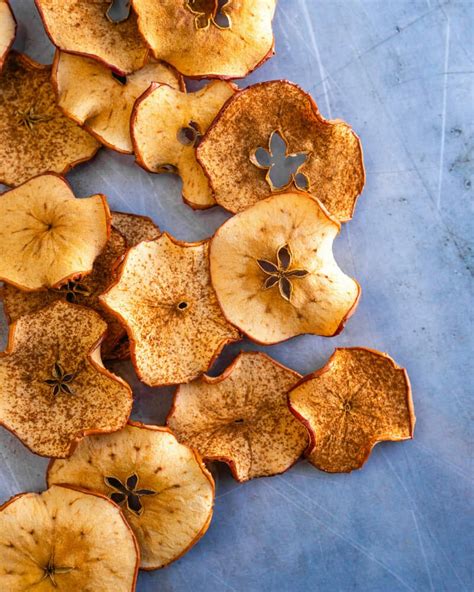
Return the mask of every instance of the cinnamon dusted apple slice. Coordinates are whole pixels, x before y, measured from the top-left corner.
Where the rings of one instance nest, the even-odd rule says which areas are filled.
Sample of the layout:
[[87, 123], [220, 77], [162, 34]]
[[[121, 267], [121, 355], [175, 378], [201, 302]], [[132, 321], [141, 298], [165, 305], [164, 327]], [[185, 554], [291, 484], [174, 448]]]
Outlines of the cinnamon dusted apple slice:
[[295, 372], [283, 366], [264, 354], [257, 352], [246, 352], [240, 354], [220, 376], [214, 378], [206, 375], [190, 384], [179, 386], [167, 423], [180, 441], [198, 450], [205, 459], [227, 462], [236, 480], [245, 481], [255, 477], [268, 476], [284, 472], [298, 460], [308, 444], [308, 435], [303, 425], [293, 417], [288, 408], [287, 393], [301, 377]]
[[36, 175], [47, 172], [65, 173], [77, 164], [91, 159], [100, 147], [99, 142], [85, 130], [65, 116], [56, 104], [56, 97], [50, 79], [51, 67], [38, 64], [26, 56], [11, 50], [0, 74], [0, 183], [12, 186], [16, 186]]
[[106, 311], [101, 305], [98, 298], [109, 286], [114, 280], [115, 267], [125, 252], [127, 244], [124, 237], [114, 227], [111, 232], [111, 236], [104, 249], [94, 262], [92, 272], [88, 275], [76, 280], [70, 280], [58, 288], [36, 291], [27, 291], [21, 290], [10, 284], [5, 284], [2, 293], [5, 312], [10, 324], [22, 316], [36, 311], [57, 300], [65, 300], [92, 308], [102, 316], [107, 323], [107, 333], [101, 346], [101, 353], [103, 358], [109, 358], [114, 349], [126, 333], [124, 329], [115, 316]]
[[110, 148], [125, 153], [132, 153], [133, 149], [130, 134], [130, 118], [135, 100], [154, 82], [166, 83], [174, 88], [184, 88], [182, 78], [173, 70], [163, 63], [151, 61], [139, 70], [126, 77], [120, 77], [113, 73], [105, 66], [97, 61], [79, 56], [57, 51], [53, 65], [52, 77], [58, 96], [58, 103], [66, 115], [82, 125], [101, 142]]
[[22, 493], [12, 498], [0, 507], [0, 576], [3, 590], [10, 592], [23, 592], [29, 590], [47, 591], [56, 589], [61, 591], [112, 590], [119, 592], [134, 592], [140, 559], [135, 538], [118, 507], [104, 496], [70, 487], [55, 485], [41, 493]]
[[187, 447], [178, 443], [175, 437], [165, 428], [146, 425], [131, 422], [122, 431], [106, 436], [88, 437], [82, 441], [72, 456], [67, 460], [56, 460], [50, 464], [47, 477], [49, 485], [56, 483], [68, 483], [104, 494], [119, 504], [139, 543], [141, 556], [141, 568], [147, 570], [161, 568], [182, 556], [204, 535], [211, 521], [214, 496], [214, 482], [198, 455]]
[[224, 314], [229, 321], [253, 340], [263, 344], [273, 344], [303, 333], [312, 333], [331, 337], [341, 331], [347, 318], [351, 315], [357, 304], [360, 288], [356, 281], [347, 276], [341, 271], [333, 257], [332, 243], [340, 228], [339, 223], [330, 217], [318, 202], [305, 193], [292, 192], [275, 195], [232, 217], [219, 228], [211, 242], [210, 255], [210, 267], [212, 283]]
[[218, 204], [233, 212], [239, 212], [275, 192], [294, 188], [309, 192], [314, 197], [320, 200], [333, 217], [342, 222], [351, 219], [357, 198], [364, 186], [365, 175], [360, 141], [349, 125], [339, 120], [330, 121], [323, 119], [312, 97], [296, 85], [287, 81], [277, 80], [256, 84], [240, 91], [224, 107], [208, 130], [197, 150], [197, 157], [209, 179]]
[[145, 240], [151, 240], [158, 237], [161, 233], [159, 228], [155, 224], [150, 217], [133, 214], [114, 211], [112, 213], [112, 225], [125, 237], [128, 248], [132, 247]]
[[320, 469], [329, 472], [347, 472], [361, 468], [368, 458], [373, 447], [380, 441], [395, 441], [412, 439], [414, 430], [415, 418], [409, 380], [405, 369], [401, 368], [386, 354], [365, 348], [338, 348], [324, 367], [302, 379], [290, 392], [290, 409], [308, 428], [312, 441], [308, 457], [309, 461]]
[[2, 68], [6, 57], [15, 39], [17, 24], [8, 0], [0, 0], [0, 72]]
[[67, 282], [92, 271], [94, 261], [105, 246], [110, 230], [110, 213], [104, 195], [96, 195], [82, 199], [76, 199], [67, 181], [55, 174], [47, 174], [31, 179], [20, 186], [0, 195], [0, 218], [2, 222], [0, 230], [0, 279], [25, 290], [36, 290], [49, 287], [56, 288]]
[[137, 19], [128, 2], [116, 7], [117, 0], [34, 0], [43, 21], [46, 32], [54, 45], [61, 50], [95, 59], [121, 75], [129, 74], [141, 68], [145, 63], [148, 56], [148, 49], [138, 30]]
[[272, 28], [272, 21], [275, 9], [276, 0], [184, 0], [180, 2], [173, 0], [162, 0], [158, 3], [147, 0], [133, 0], [133, 7], [138, 16], [138, 26], [157, 59], [161, 59], [173, 65], [185, 76], [205, 78], [215, 77], [224, 78], [243, 78], [273, 55], [274, 44]]
[[198, 243], [182, 243], [165, 233], [153, 241], [143, 242], [129, 250], [121, 267], [117, 282], [99, 300], [117, 316], [127, 329], [131, 347], [131, 357], [139, 378], [147, 384], [153, 386], [188, 382], [207, 370], [227, 342], [238, 340], [239, 334], [223, 317], [210, 282], [208, 256], [209, 240]]
[[132, 117], [132, 136], [137, 162], [146, 170], [157, 173], [164, 172], [176, 172], [181, 176], [183, 183], [183, 198], [193, 208], [203, 208], [216, 205], [207, 179], [195, 157], [195, 149], [203, 135], [226, 100], [233, 95], [236, 89], [235, 85], [222, 81], [215, 81], [195, 92], [187, 94], [166, 85], [153, 84], [150, 88], [136, 103]]
[[0, 354], [0, 382], [2, 389], [0, 399], [0, 423], [13, 433], [33, 452], [42, 456], [66, 458], [81, 438], [90, 433], [106, 433], [116, 431], [124, 426], [131, 412], [132, 394], [129, 385], [103, 368], [100, 356], [100, 342], [107, 328], [106, 324], [95, 311], [62, 301], [58, 301], [35, 313], [21, 317], [10, 328], [7, 350]]

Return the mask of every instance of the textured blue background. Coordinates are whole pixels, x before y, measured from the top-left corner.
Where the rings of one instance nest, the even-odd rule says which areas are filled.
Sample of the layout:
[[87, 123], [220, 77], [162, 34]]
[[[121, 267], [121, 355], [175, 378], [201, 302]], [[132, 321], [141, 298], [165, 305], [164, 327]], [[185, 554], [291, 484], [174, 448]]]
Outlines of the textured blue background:
[[[418, 421], [414, 441], [378, 445], [363, 470], [349, 475], [326, 475], [302, 461], [284, 475], [238, 485], [223, 466], [216, 469], [217, 495], [214, 519], [206, 537], [182, 559], [163, 571], [140, 575], [138, 591], [207, 592], [211, 591], [296, 592], [305, 590], [382, 592], [413, 591], [473, 591], [472, 434], [469, 421], [472, 414], [472, 223], [468, 213], [472, 178], [473, 100], [473, 3], [460, 1], [414, 0], [280, 0], [275, 21], [277, 55], [240, 85], [265, 79], [288, 78], [313, 93], [324, 116], [347, 120], [362, 138], [368, 180], [353, 221], [345, 225], [334, 248], [341, 267], [359, 280], [364, 290], [358, 310], [341, 335], [333, 340], [306, 336], [267, 349], [268, 353], [304, 374], [321, 366], [336, 345], [363, 345], [387, 351], [410, 372]], [[78, 195], [105, 192], [113, 208], [151, 215], [160, 226], [181, 239], [194, 240], [209, 236], [227, 215], [220, 209], [198, 214], [181, 203], [178, 178], [149, 175], [133, 164], [133, 159], [103, 149], [94, 161], [67, 175]], [[45, 460], [30, 454], [10, 433], [0, 429], [0, 502], [19, 491], [44, 488]], [[50, 62], [53, 53], [31, 0], [12, 1], [21, 26], [17, 47], [41, 61]], [[151, 389], [138, 384], [128, 363], [114, 367], [133, 384], [137, 397], [134, 417], [156, 423], [163, 422], [171, 397], [170, 389]], [[230, 360], [245, 342], [226, 349], [223, 360]]]

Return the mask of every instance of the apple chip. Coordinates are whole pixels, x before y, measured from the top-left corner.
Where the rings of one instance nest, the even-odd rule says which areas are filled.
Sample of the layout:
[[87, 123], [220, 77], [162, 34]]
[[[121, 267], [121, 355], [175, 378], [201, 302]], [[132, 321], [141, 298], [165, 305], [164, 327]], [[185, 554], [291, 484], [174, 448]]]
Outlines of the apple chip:
[[339, 224], [331, 218], [318, 202], [305, 193], [292, 192], [275, 195], [232, 217], [219, 228], [211, 242], [210, 255], [210, 268], [212, 283], [225, 318], [257, 343], [273, 344], [306, 332], [330, 337], [341, 331], [347, 318], [351, 315], [358, 302], [360, 288], [357, 282], [344, 274], [337, 265], [332, 252], [332, 243], [340, 228]]
[[114, 211], [112, 214], [112, 225], [125, 237], [128, 247], [132, 247], [145, 240], [151, 240], [158, 237], [160, 233], [159, 229], [149, 217], [133, 214]]
[[16, 186], [36, 175], [47, 172], [65, 173], [78, 164], [91, 159], [95, 154], [100, 146], [99, 142], [91, 135], [70, 119], [65, 116], [56, 104], [56, 97], [50, 80], [51, 66], [40, 65], [24, 55], [11, 50], [0, 75], [0, 182], [10, 186]]
[[273, 193], [294, 187], [306, 191], [322, 202], [330, 214], [342, 222], [351, 219], [357, 198], [362, 191], [365, 179], [361, 145], [357, 136], [347, 124], [339, 120], [330, 121], [323, 118], [312, 98], [295, 84], [277, 80], [253, 85], [237, 93], [224, 107], [208, 130], [197, 150], [197, 157], [208, 176], [218, 204], [233, 212], [241, 211]]
[[205, 208], [216, 204], [208, 180], [196, 159], [195, 148], [224, 103], [237, 90], [233, 84], [223, 81], [215, 81], [195, 92], [187, 94], [169, 86], [155, 84], [137, 101], [132, 118], [132, 137], [137, 161], [143, 168], [154, 173], [167, 172], [177, 172], [181, 176], [183, 183], [183, 199], [194, 208]]
[[107, 359], [126, 332], [115, 316], [104, 309], [97, 298], [110, 286], [114, 279], [115, 266], [126, 251], [126, 240], [117, 230], [112, 229], [110, 238], [101, 254], [95, 260], [92, 272], [88, 275], [76, 280], [70, 280], [59, 288], [51, 288], [47, 290], [33, 291], [27, 291], [21, 290], [10, 284], [5, 284], [2, 295], [3, 297], [4, 309], [10, 324], [22, 316], [36, 311], [57, 300], [65, 300], [92, 308], [102, 316], [107, 323], [107, 334], [101, 346], [101, 356]]
[[78, 441], [84, 436], [91, 433], [106, 433], [119, 430], [126, 424], [132, 408], [132, 394], [129, 385], [103, 368], [100, 356], [100, 342], [108, 326], [95, 311], [62, 301], [58, 301], [35, 313], [21, 317], [10, 328], [7, 351], [0, 353], [0, 423], [13, 433], [33, 452], [39, 455], [62, 458], [70, 455]]
[[121, 6], [115, 7], [117, 0], [34, 0], [44, 24], [45, 29], [52, 42], [58, 49], [92, 58], [104, 64], [119, 74], [124, 75], [131, 73], [141, 68], [145, 64], [149, 51], [145, 42], [138, 31], [136, 15], [131, 11], [130, 2], [125, 3], [125, 13]]
[[0, 507], [0, 577], [4, 592], [22, 592], [33, 590], [44, 592], [56, 589], [62, 591], [96, 591], [134, 592], [140, 558], [135, 538], [118, 507], [104, 496], [66, 486], [53, 486], [42, 493], [24, 493], [14, 497]]
[[288, 410], [287, 393], [298, 381], [301, 376], [260, 352], [246, 352], [240, 354], [228, 368], [218, 377], [204, 376], [189, 384], [179, 386], [167, 423], [180, 441], [199, 451], [205, 459], [227, 462], [236, 480], [243, 481], [257, 477], [274, 475], [285, 471], [297, 461], [307, 446], [308, 436], [306, 429]]
[[347, 472], [361, 468], [368, 458], [374, 445], [381, 441], [396, 441], [412, 439], [414, 430], [415, 418], [409, 380], [405, 369], [401, 368], [386, 354], [365, 348], [337, 348], [325, 367], [302, 379], [290, 393], [290, 409], [308, 428], [312, 441], [308, 456], [310, 462], [320, 469], [329, 472]]
[[92, 490], [106, 495], [119, 504], [139, 543], [142, 569], [155, 569], [163, 567], [182, 556], [204, 535], [211, 521], [214, 497], [214, 481], [197, 454], [187, 447], [178, 443], [175, 437], [165, 428], [132, 423], [113, 435], [88, 437], [81, 442], [72, 456], [67, 460], [56, 460], [50, 464], [48, 472], [48, 484], [66, 483]]
[[188, 382], [207, 370], [227, 342], [238, 340], [239, 334], [223, 317], [210, 282], [208, 256], [209, 240], [198, 243], [182, 243], [164, 233], [154, 241], [142, 242], [127, 253], [117, 281], [100, 299], [117, 316], [127, 329], [131, 347], [131, 356], [139, 378], [148, 385], [154, 386]]
[[67, 115], [83, 126], [102, 143], [119, 152], [132, 153], [133, 149], [130, 134], [130, 120], [133, 106], [137, 98], [146, 91], [152, 82], [163, 82], [175, 88], [182, 88], [182, 78], [168, 66], [162, 63], [151, 62], [136, 72], [126, 77], [119, 77], [99, 62], [79, 56], [57, 51], [52, 72], [53, 80], [58, 96], [58, 104]]
[[0, 218], [2, 222], [0, 229], [0, 279], [25, 290], [36, 290], [47, 287], [56, 288], [80, 276], [91, 272], [94, 261], [106, 244], [110, 228], [110, 213], [104, 195], [96, 195], [82, 199], [76, 199], [66, 180], [54, 174], [46, 174], [32, 179], [19, 186], [0, 195]]
[[10, 6], [8, 0], [0, 0], [0, 71], [1, 71], [6, 57], [14, 41], [17, 27], [16, 21]]
[[185, 76], [205, 78], [215, 77], [224, 78], [243, 78], [274, 54], [274, 42], [272, 28], [272, 21], [275, 9], [276, 0], [186, 0], [179, 2], [172, 0], [161, 0], [157, 3], [146, 0], [133, 0], [133, 7], [138, 15], [138, 26], [157, 59], [161, 59], [171, 64]]

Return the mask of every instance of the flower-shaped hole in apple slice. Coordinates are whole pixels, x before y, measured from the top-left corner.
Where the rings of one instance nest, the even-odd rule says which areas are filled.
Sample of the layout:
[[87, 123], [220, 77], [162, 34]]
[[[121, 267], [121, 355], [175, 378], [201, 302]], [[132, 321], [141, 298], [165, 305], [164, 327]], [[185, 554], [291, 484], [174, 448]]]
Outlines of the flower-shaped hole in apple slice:
[[415, 421], [410, 383], [405, 369], [401, 368], [385, 353], [358, 347], [354, 348], [338, 348], [323, 368], [303, 378], [291, 391], [289, 397], [291, 410], [308, 428], [312, 441], [307, 455], [310, 462], [320, 469], [329, 472], [347, 472], [361, 468], [368, 458], [374, 445], [381, 441], [397, 441], [411, 439], [414, 431]]
[[287, 393], [301, 377], [295, 372], [283, 366], [263, 353], [246, 352], [240, 354], [228, 368], [218, 377], [205, 376], [191, 383], [179, 386], [167, 423], [179, 440], [191, 447], [197, 449], [204, 458], [218, 460], [228, 463], [236, 480], [243, 481], [256, 477], [269, 476], [284, 472], [298, 460], [308, 444], [308, 435], [306, 429], [288, 410]]
[[22, 493], [12, 498], [0, 507], [0, 572], [2, 576], [2, 589], [10, 592], [24, 590], [109, 590], [120, 592], [134, 592], [140, 560], [136, 539], [118, 507], [104, 496], [67, 486], [54, 485], [42, 493]]
[[132, 405], [132, 394], [129, 385], [103, 368], [100, 356], [100, 343], [108, 326], [94, 310], [62, 301], [58, 301], [35, 313], [21, 317], [10, 328], [7, 350], [0, 354], [0, 379], [3, 395], [0, 401], [0, 423], [18, 437], [30, 450], [38, 455], [61, 458], [67, 457], [81, 438], [90, 433], [107, 433], [121, 429], [128, 420]]
[[179, 443], [167, 428], [146, 425], [130, 422], [123, 430], [106, 436], [92, 436], [83, 440], [69, 459], [52, 461], [48, 470], [48, 484], [67, 483], [104, 494], [119, 505], [136, 536], [140, 547], [142, 569], [158, 569], [181, 557], [204, 535], [211, 521], [214, 496], [214, 482], [197, 453]]

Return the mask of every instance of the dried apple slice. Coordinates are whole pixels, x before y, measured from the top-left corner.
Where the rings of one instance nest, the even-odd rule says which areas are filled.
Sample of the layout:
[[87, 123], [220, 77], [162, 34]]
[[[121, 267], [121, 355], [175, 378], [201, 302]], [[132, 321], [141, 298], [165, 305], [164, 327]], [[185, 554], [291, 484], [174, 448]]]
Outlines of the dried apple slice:
[[151, 240], [158, 237], [160, 234], [160, 230], [149, 217], [133, 214], [114, 211], [112, 213], [112, 225], [125, 237], [128, 248], [132, 247], [145, 240]]
[[56, 98], [50, 79], [51, 67], [38, 64], [26, 56], [11, 50], [0, 74], [0, 182], [10, 186], [16, 186], [39, 174], [47, 172], [65, 173], [78, 164], [91, 159], [100, 147], [100, 143], [90, 134], [64, 115], [56, 104]]
[[120, 320], [127, 330], [131, 346], [131, 357], [138, 375], [143, 382], [152, 386], [182, 383], [192, 380], [209, 368], [226, 343], [237, 340], [240, 335], [223, 317], [210, 282], [208, 256], [209, 240], [198, 243], [182, 243], [164, 233], [154, 241], [143, 242], [128, 251], [116, 282], [100, 299]]
[[130, 9], [124, 19], [118, 20], [111, 11], [114, 7], [114, 0], [34, 0], [43, 21], [46, 32], [54, 45], [61, 50], [95, 59], [121, 75], [129, 74], [139, 69], [145, 64], [149, 51], [137, 28], [137, 17]]
[[0, 423], [13, 433], [33, 452], [39, 455], [62, 458], [70, 455], [78, 441], [87, 434], [117, 431], [125, 425], [130, 415], [132, 404], [132, 394], [129, 385], [103, 368], [100, 356], [100, 342], [107, 328], [106, 324], [94, 310], [62, 301], [58, 301], [35, 313], [21, 317], [10, 327], [7, 351], [0, 353], [0, 382], [2, 389], [0, 400]]
[[360, 140], [348, 124], [339, 120], [326, 120], [320, 115], [317, 105], [309, 95], [293, 83], [277, 80], [253, 85], [237, 93], [224, 107], [208, 130], [197, 150], [197, 157], [208, 176], [218, 204], [233, 212], [240, 212], [276, 191], [288, 190], [292, 187], [306, 191], [321, 201], [328, 211], [341, 222], [351, 219], [357, 198], [364, 186], [365, 176]]
[[55, 288], [82, 275], [90, 273], [95, 259], [100, 253], [106, 244], [110, 230], [110, 213], [104, 195], [96, 195], [82, 199], [76, 199], [67, 181], [55, 174], [46, 174], [34, 178], [15, 188], [0, 195], [0, 218], [2, 222], [0, 230], [0, 279], [25, 290], [35, 290], [48, 287]]
[[107, 436], [89, 437], [83, 440], [69, 459], [52, 461], [48, 470], [48, 484], [66, 483], [92, 490], [106, 495], [119, 504], [139, 543], [141, 558], [141, 568], [147, 570], [161, 568], [182, 556], [204, 535], [211, 521], [214, 497], [214, 481], [196, 453], [178, 442], [168, 429], [131, 422], [123, 430]]
[[311, 435], [312, 441], [308, 456], [310, 462], [320, 469], [329, 472], [347, 472], [361, 468], [368, 458], [374, 445], [381, 441], [395, 441], [412, 439], [414, 430], [415, 418], [409, 380], [405, 369], [401, 368], [386, 354], [365, 348], [338, 348], [324, 367], [302, 379], [290, 392], [290, 409], [306, 426]]
[[27, 291], [21, 290], [10, 284], [5, 284], [2, 293], [4, 308], [9, 323], [14, 322], [23, 315], [32, 313], [57, 300], [64, 300], [86, 306], [96, 310], [107, 322], [107, 334], [101, 346], [101, 354], [103, 358], [109, 358], [114, 349], [126, 333], [124, 329], [115, 316], [104, 309], [101, 305], [98, 298], [110, 285], [114, 279], [115, 267], [126, 251], [127, 244], [124, 237], [117, 230], [112, 229], [110, 238], [104, 249], [95, 261], [92, 272], [88, 275], [76, 280], [70, 280], [59, 288], [37, 291]]
[[175, 71], [165, 64], [152, 61], [134, 73], [126, 77], [119, 77], [111, 72], [107, 67], [97, 61], [79, 56], [57, 51], [53, 65], [52, 75], [53, 83], [58, 95], [58, 103], [66, 115], [82, 125], [101, 142], [110, 148], [125, 153], [132, 153], [133, 149], [130, 134], [130, 120], [133, 106], [137, 98], [145, 92], [153, 81], [167, 84], [174, 88], [183, 88], [182, 78]]
[[180, 441], [198, 450], [205, 459], [227, 462], [236, 480], [243, 481], [257, 477], [268, 476], [284, 472], [298, 460], [308, 444], [308, 434], [303, 425], [293, 417], [288, 408], [287, 393], [299, 380], [300, 375], [260, 352], [246, 352], [240, 354], [219, 377], [204, 376], [189, 384], [179, 386], [167, 423]]
[[132, 138], [137, 161], [143, 168], [154, 173], [167, 172], [177, 172], [181, 176], [183, 183], [183, 198], [191, 207], [202, 208], [216, 205], [207, 179], [195, 157], [195, 148], [203, 135], [226, 100], [234, 94], [236, 88], [233, 84], [223, 81], [215, 81], [195, 92], [187, 94], [165, 85], [153, 84], [150, 88], [136, 103], [132, 117]]
[[212, 283], [225, 318], [257, 343], [272, 344], [306, 332], [331, 337], [340, 332], [357, 305], [360, 289], [359, 284], [340, 270], [332, 254], [332, 243], [340, 228], [339, 223], [332, 219], [316, 200], [304, 193], [293, 192], [275, 195], [232, 217], [219, 228], [211, 242], [210, 255], [210, 268]]
[[12, 498], [0, 507], [0, 574], [3, 590], [10, 592], [23, 592], [29, 590], [47, 591], [56, 589], [64, 591], [111, 590], [118, 592], [134, 592], [140, 559], [135, 538], [118, 507], [104, 496], [70, 487], [55, 485], [41, 493], [22, 493]]
[[9, 4], [8, 0], [0, 0], [0, 71], [1, 71], [6, 57], [14, 41], [16, 33], [17, 25], [14, 15]]
[[217, 77], [222, 78], [243, 78], [274, 54], [274, 44], [272, 22], [275, 9], [276, 0], [184, 0], [180, 2], [173, 0], [162, 0], [158, 3], [147, 0], [133, 0], [133, 7], [138, 16], [138, 26], [157, 59], [161, 59], [173, 65], [185, 76], [205, 78]]

